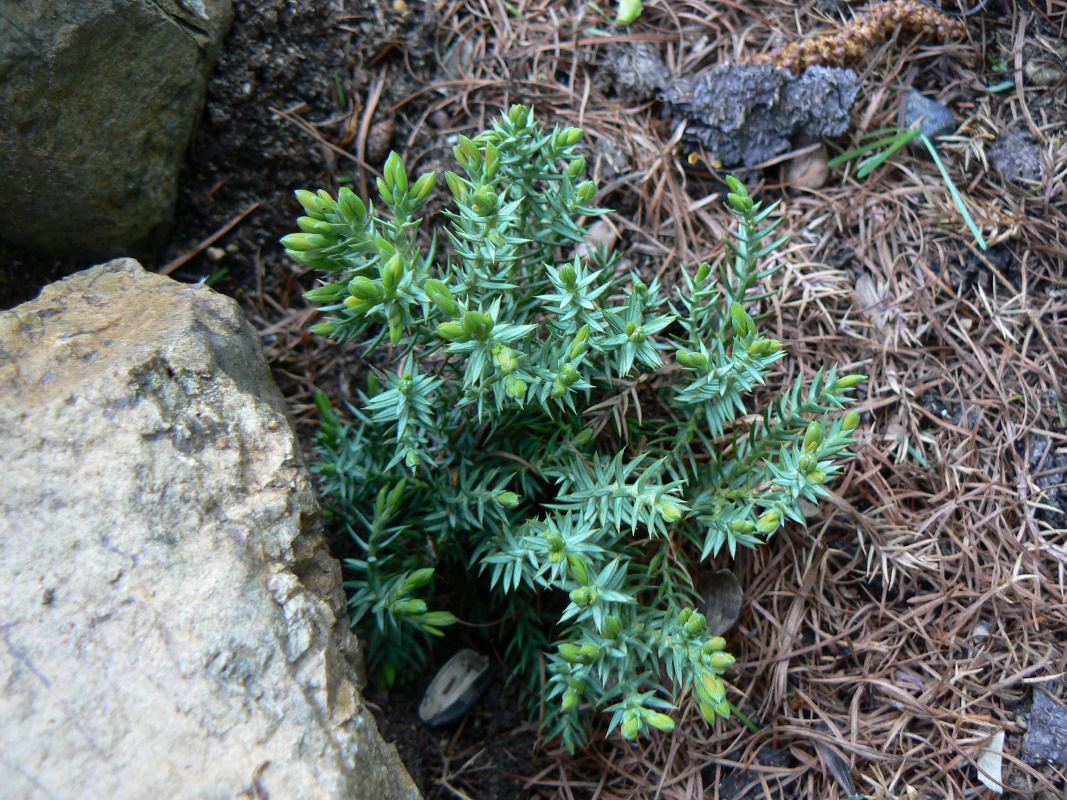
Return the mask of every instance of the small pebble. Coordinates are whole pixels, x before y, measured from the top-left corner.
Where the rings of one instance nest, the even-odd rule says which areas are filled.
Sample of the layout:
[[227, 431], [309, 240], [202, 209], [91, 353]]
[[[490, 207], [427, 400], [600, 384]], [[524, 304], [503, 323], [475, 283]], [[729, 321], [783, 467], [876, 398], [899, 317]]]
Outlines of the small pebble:
[[786, 162], [785, 167], [785, 182], [794, 187], [812, 189], [822, 188], [827, 182], [830, 172], [828, 165], [828, 154], [825, 146], [821, 144], [813, 151], [796, 157]]
[[372, 164], [380, 163], [386, 158], [392, 145], [396, 126], [394, 118], [387, 118], [374, 123], [370, 128], [367, 138], [365, 151], [366, 161]]
[[441, 129], [447, 127], [451, 121], [449, 116], [443, 109], [438, 109], [429, 116], [428, 121], [431, 126], [436, 129]]
[[205, 252], [208, 259], [213, 262], [219, 262], [226, 256], [226, 252], [223, 248], [217, 247], [208, 247]]
[[[938, 137], [950, 135], [956, 131], [956, 123], [952, 112], [945, 106], [927, 97], [913, 88], [908, 94], [904, 109], [903, 119], [902, 123], [904, 127], [910, 127], [922, 118], [918, 128], [930, 139], [934, 140]], [[926, 150], [921, 142], [912, 142], [913, 146]]]

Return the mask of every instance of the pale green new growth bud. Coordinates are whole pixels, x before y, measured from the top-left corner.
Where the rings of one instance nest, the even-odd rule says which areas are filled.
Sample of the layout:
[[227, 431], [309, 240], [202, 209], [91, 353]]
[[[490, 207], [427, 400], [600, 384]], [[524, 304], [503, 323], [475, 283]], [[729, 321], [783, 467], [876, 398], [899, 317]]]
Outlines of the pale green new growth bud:
[[712, 673], [705, 673], [702, 678], [701, 682], [696, 686], [697, 691], [707, 700], [713, 703], [717, 703], [722, 702], [725, 698], [725, 685], [720, 677]]
[[404, 267], [399, 254], [393, 256], [379, 269], [382, 285], [386, 292], [391, 294], [399, 283], [403, 275]]
[[634, 326], [632, 330], [628, 330], [633, 323], [628, 323], [627, 325], [629, 341], [636, 344], [641, 344], [647, 340], [647, 335], [644, 328], [640, 325]]
[[396, 603], [393, 608], [395, 614], [403, 616], [414, 616], [422, 614], [427, 611], [427, 605], [424, 600], [416, 598], [410, 598]]
[[314, 193], [306, 190], [296, 190], [295, 193], [298, 201], [311, 216], [322, 219], [324, 212], [330, 209], [330, 204], [324, 201]]
[[576, 368], [569, 364], [567, 364], [560, 369], [558, 380], [565, 386], [570, 386], [579, 380], [580, 376]]
[[421, 616], [421, 622], [434, 627], [444, 627], [455, 624], [459, 619], [449, 611], [430, 611]]
[[678, 521], [682, 516], [682, 510], [678, 505], [672, 502], [666, 501], [659, 504], [658, 509], [661, 516], [665, 522], [670, 523]]
[[816, 421], [812, 421], [808, 426], [805, 433], [803, 447], [805, 452], [810, 452], [816, 450], [822, 441], [822, 433], [820, 424]]
[[741, 304], [734, 302], [731, 307], [731, 315], [734, 329], [739, 335], [744, 336], [749, 335], [755, 332], [755, 326], [751, 317], [745, 310]]
[[512, 398], [520, 401], [524, 398], [527, 387], [526, 383], [518, 377], [510, 376], [505, 379], [504, 384], [506, 393]]
[[357, 219], [361, 220], [366, 216], [367, 210], [366, 206], [362, 199], [357, 195], [349, 187], [342, 187], [339, 192], [338, 199], [338, 206], [346, 218], [351, 221]]
[[852, 388], [864, 382], [867, 376], [858, 374], [854, 375], [843, 376], [837, 380], [834, 386], [834, 391], [840, 392], [841, 391]]
[[569, 358], [573, 360], [577, 359], [584, 355], [588, 348], [588, 341], [590, 334], [590, 329], [589, 325], [584, 325], [577, 333], [569, 351]]
[[677, 620], [679, 624], [683, 625], [690, 619], [693, 614], [693, 609], [689, 608], [684, 608], [677, 614]]
[[450, 316], [455, 316], [458, 312], [458, 307], [454, 301], [453, 296], [449, 288], [441, 280], [431, 279], [426, 281], [424, 286], [424, 290], [433, 302], [446, 314]]
[[337, 284], [331, 284], [323, 286], [315, 287], [304, 294], [305, 298], [312, 302], [321, 303], [333, 303], [340, 299], [343, 288]]
[[577, 280], [577, 272], [572, 264], [565, 264], [559, 271], [559, 278], [567, 288], [572, 289], [576, 286]]
[[304, 232], [325, 235], [332, 235], [334, 231], [334, 227], [331, 223], [313, 218], [309, 216], [302, 216], [297, 219], [297, 226]]
[[743, 213], [751, 209], [752, 203], [750, 199], [742, 197], [739, 195], [732, 193], [728, 193], [727, 199], [734, 210]]
[[597, 645], [590, 643], [584, 643], [580, 649], [580, 660], [587, 665], [591, 664], [599, 659], [601, 655], [601, 650]]
[[709, 724], [713, 724], [716, 719], [716, 713], [713, 706], [709, 703], [703, 700], [698, 700], [698, 707], [701, 715]]
[[593, 438], [593, 430], [586, 428], [578, 432], [572, 441], [577, 447], [581, 447], [588, 443]]
[[432, 172], [423, 175], [418, 179], [412, 188], [411, 195], [420, 203], [426, 199], [433, 190], [436, 182], [436, 174]]
[[572, 146], [578, 143], [584, 136], [584, 132], [582, 129], [574, 127], [568, 127], [562, 131], [562, 138], [566, 146]]
[[816, 457], [810, 453], [805, 453], [798, 461], [798, 469], [804, 474], [808, 474], [815, 470], [817, 463]]
[[479, 164], [482, 160], [482, 155], [476, 144], [471, 139], [461, 134], [458, 138], [458, 148], [466, 158], [469, 163], [474, 164]]
[[319, 323], [311, 327], [311, 332], [317, 335], [328, 336], [332, 334], [336, 329], [335, 325], [328, 323]]
[[734, 665], [736, 661], [735, 657], [727, 652], [720, 651], [713, 653], [710, 657], [709, 662], [711, 667], [718, 672], [724, 671]]
[[670, 732], [674, 730], [675, 724], [672, 718], [664, 713], [653, 711], [649, 711], [644, 717], [647, 724], [663, 732]]
[[470, 340], [471, 336], [460, 323], [453, 322], [443, 322], [438, 325], [436, 329], [436, 335], [449, 341], [465, 342]]
[[568, 642], [558, 644], [558, 651], [561, 657], [566, 661], [570, 663], [575, 663], [579, 660], [580, 654], [580, 649], [578, 645]]
[[400, 156], [395, 151], [390, 153], [385, 166], [384, 171], [387, 177], [387, 181], [401, 194], [405, 193], [408, 188], [408, 181], [405, 166]]
[[780, 522], [780, 518], [777, 512], [770, 510], [760, 516], [756, 524], [756, 529], [760, 534], [767, 535], [774, 533], [778, 529]]
[[486, 146], [485, 153], [485, 167], [484, 174], [486, 178], [491, 180], [498, 173], [501, 161], [499, 150], [496, 146], [491, 143]]
[[476, 337], [480, 334], [485, 332], [485, 321], [483, 315], [479, 312], [471, 310], [465, 313], [462, 319], [462, 326], [471, 337]]
[[705, 646], [710, 648], [709, 654], [715, 652], [721, 652], [726, 646], [726, 640], [719, 635], [708, 640]]
[[572, 553], [567, 555], [568, 564], [571, 574], [578, 583], [583, 584], [588, 584], [589, 580], [588, 569], [586, 563], [582, 557], [576, 554]]
[[422, 587], [429, 583], [435, 573], [433, 568], [428, 567], [419, 569], [410, 574], [401, 584], [399, 591], [405, 594]]
[[482, 216], [487, 216], [491, 214], [496, 210], [498, 202], [498, 197], [494, 192], [483, 190], [476, 191], [472, 198], [472, 204], [475, 211]]
[[577, 199], [580, 204], [584, 205], [590, 202], [594, 197], [596, 190], [596, 184], [592, 181], [587, 180], [581, 183], [577, 188]]
[[305, 233], [295, 233], [283, 237], [280, 241], [284, 248], [299, 252], [306, 252], [321, 249], [330, 246], [332, 242], [319, 234]]
[[711, 273], [711, 267], [707, 262], [700, 264], [696, 275], [695, 282], [698, 288], [702, 288], [707, 281]]
[[643, 4], [642, 0], [620, 0], [616, 19], [615, 24], [619, 26], [626, 26], [635, 22], [642, 12], [643, 8]]
[[686, 632], [691, 636], [695, 636], [701, 633], [704, 629], [706, 625], [706, 619], [703, 614], [697, 612], [693, 614], [685, 624], [684, 627]]
[[860, 421], [860, 417], [857, 411], [853, 410], [844, 417], [842, 424], [842, 431], [846, 433], [854, 431], [858, 426]]
[[678, 361], [682, 366], [693, 369], [698, 369], [707, 366], [708, 362], [708, 358], [701, 353], [693, 351], [682, 350], [677, 352], [676, 357]]
[[578, 705], [580, 697], [579, 694], [572, 689], [568, 689], [563, 695], [561, 705], [561, 710], [566, 713], [574, 709]]
[[738, 533], [747, 534], [753, 532], [755, 529], [755, 524], [748, 520], [740, 519], [731, 523], [731, 529]]
[[375, 300], [381, 296], [381, 289], [371, 280], [364, 276], [358, 276], [348, 283], [348, 289], [351, 295], [364, 300]]
[[584, 157], [578, 156], [569, 163], [567, 167], [567, 173], [573, 180], [578, 178], [585, 172], [586, 164]]
[[509, 111], [509, 118], [513, 124], [520, 128], [525, 127], [528, 121], [528, 112], [525, 106], [517, 105], [513, 105]]
[[605, 619], [603, 629], [603, 633], [606, 638], [610, 640], [615, 640], [620, 634], [622, 630], [622, 623], [616, 616], [610, 616]]
[[[405, 465], [410, 469], [414, 470], [420, 462], [420, 457], [417, 451], [412, 448], [408, 448], [405, 453]], [[397, 340], [393, 342], [395, 345], [399, 338], [397, 336]]]
[[385, 181], [381, 178], [377, 178], [376, 181], [380, 196], [386, 204], [392, 206], [394, 203], [394, 196], [392, 191]]
[[519, 503], [519, 497], [515, 492], [509, 491], [505, 491], [499, 493], [494, 496], [494, 501], [507, 508], [513, 509], [517, 507]]
[[456, 200], [464, 203], [468, 190], [461, 178], [455, 173], [451, 171], [446, 171], [445, 176], [446, 184]]
[[621, 735], [628, 740], [632, 740], [636, 738], [640, 728], [640, 719], [636, 716], [629, 716], [623, 722], [620, 729]]
[[502, 374], [509, 375], [514, 372], [518, 365], [518, 361], [513, 350], [502, 343], [497, 343], [493, 348], [494, 361]]
[[557, 533], [553, 532], [546, 537], [546, 541], [551, 551], [555, 552], [564, 550], [565, 546], [565, 543], [562, 537]]
[[570, 599], [577, 605], [583, 605], [590, 606], [596, 604], [599, 598], [598, 592], [594, 586], [583, 586], [570, 592]]

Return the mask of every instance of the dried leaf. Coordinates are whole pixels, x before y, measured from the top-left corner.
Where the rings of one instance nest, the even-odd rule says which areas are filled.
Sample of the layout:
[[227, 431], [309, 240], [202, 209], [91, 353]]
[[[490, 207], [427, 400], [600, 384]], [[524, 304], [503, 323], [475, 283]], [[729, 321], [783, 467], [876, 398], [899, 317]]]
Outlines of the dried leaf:
[[815, 743], [818, 756], [829, 774], [837, 781], [846, 797], [855, 797], [858, 793], [851, 777], [849, 763], [835, 747], [816, 738]]
[[744, 600], [742, 589], [736, 576], [730, 570], [721, 570], [710, 573], [697, 583], [703, 600], [701, 611], [706, 616], [708, 632], [713, 636], [723, 635], [735, 624]]
[[993, 734], [990, 744], [977, 756], [978, 779], [987, 787], [998, 794], [1003, 794], [1002, 768], [1005, 733], [1004, 729], [999, 729]]
[[856, 279], [855, 290], [856, 302], [858, 309], [871, 323], [880, 337], [884, 339], [889, 331], [889, 310], [885, 298], [885, 291], [880, 291], [868, 274], [864, 273]]

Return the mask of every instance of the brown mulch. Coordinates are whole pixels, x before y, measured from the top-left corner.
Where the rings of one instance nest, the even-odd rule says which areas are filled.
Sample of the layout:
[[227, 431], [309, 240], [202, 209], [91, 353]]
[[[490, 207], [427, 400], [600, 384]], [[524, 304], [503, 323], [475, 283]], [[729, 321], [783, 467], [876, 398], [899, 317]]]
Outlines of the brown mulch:
[[[1066, 36], [1067, 1], [1047, 0], [1035, 4], [990, 2], [967, 19], [968, 39], [933, 45], [899, 34], [859, 65], [865, 78], [846, 148], [863, 133], [896, 122], [899, 101], [911, 85], [947, 102], [962, 125], [941, 151], [991, 249], [978, 251], [931, 161], [905, 150], [863, 182], [839, 168], [818, 191], [785, 186], [779, 165], [744, 177], [765, 201], [778, 201], [791, 242], [779, 255], [788, 265], [773, 278], [770, 323], [789, 351], [780, 384], [830, 364], [868, 374], [860, 444], [831, 505], [818, 511], [809, 527], [779, 535], [769, 546], [714, 565], [734, 569], [745, 590], [745, 607], [729, 641], [739, 663], [730, 677], [737, 703], [761, 728], [755, 736], [734, 720], [710, 728], [687, 706], [674, 733], [630, 746], [613, 735], [573, 757], [546, 744], [523, 776], [526, 796], [547, 798], [845, 797], [840, 765], [864, 796], [915, 798], [991, 796], [977, 778], [976, 759], [998, 728], [1007, 732], [1003, 767], [1010, 797], [1062, 790], [1064, 769], [1027, 766], [1018, 756], [1034, 685], [1066, 697], [1067, 595], [1067, 489], [1049, 486], [1055, 455], [1067, 452], [1067, 235], [1065, 82], [990, 94], [984, 87], [1012, 78], [1025, 59], [1054, 58], [1054, 43]], [[339, 65], [350, 98], [346, 109], [294, 103], [270, 118], [277, 135], [304, 141], [317, 155], [307, 186], [348, 178], [357, 187], [372, 181], [379, 163], [365, 164], [367, 136], [375, 123], [391, 119], [410, 173], [451, 168], [451, 134], [475, 132], [510, 102], [533, 105], [543, 121], [582, 126], [627, 259], [671, 285], [679, 269], [724, 259], [721, 172], [683, 143], [654, 103], [620, 97], [603, 65], [606, 42], [653, 42], [675, 76], [772, 50], [807, 33], [839, 29], [857, 10], [836, 2], [662, 0], [649, 5], [633, 28], [602, 37], [587, 29], [608, 30], [613, 5], [549, 1], [446, 0], [435, 5], [332, 20], [336, 31], [390, 29], [389, 48], [352, 44], [358, 70]], [[314, 278], [287, 263], [275, 244], [262, 241], [244, 283], [244, 300], [306, 436], [314, 434], [313, 390], [351, 400], [359, 370], [353, 351], [307, 334], [314, 314], [300, 296]], [[495, 768], [492, 753], [443, 736], [437, 779], [423, 781], [427, 797], [497, 797], [484, 779]], [[1034, 186], [1007, 182], [987, 162], [993, 139], [1015, 128], [1031, 132], [1041, 145], [1044, 179]], [[522, 770], [505, 758], [495, 769]], [[1009, 72], [991, 71], [1002, 58]]]

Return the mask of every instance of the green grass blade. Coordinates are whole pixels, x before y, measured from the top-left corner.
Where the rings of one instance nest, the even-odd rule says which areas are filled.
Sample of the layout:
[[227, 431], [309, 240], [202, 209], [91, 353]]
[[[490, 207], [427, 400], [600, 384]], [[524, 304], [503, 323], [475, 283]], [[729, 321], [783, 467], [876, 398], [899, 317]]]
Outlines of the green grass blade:
[[897, 138], [895, 135], [878, 141], [868, 143], [835, 157], [828, 162], [828, 167], [834, 167], [856, 158], [878, 148], [895, 142]]
[[892, 144], [883, 151], [866, 159], [857, 167], [857, 178], [865, 178], [921, 133], [915, 129], [907, 129], [894, 139]]
[[927, 136], [921, 135], [922, 140], [939, 170], [953, 200], [963, 217], [981, 250], [986, 251], [988, 248], [983, 236], [973, 219], [933, 144]]

